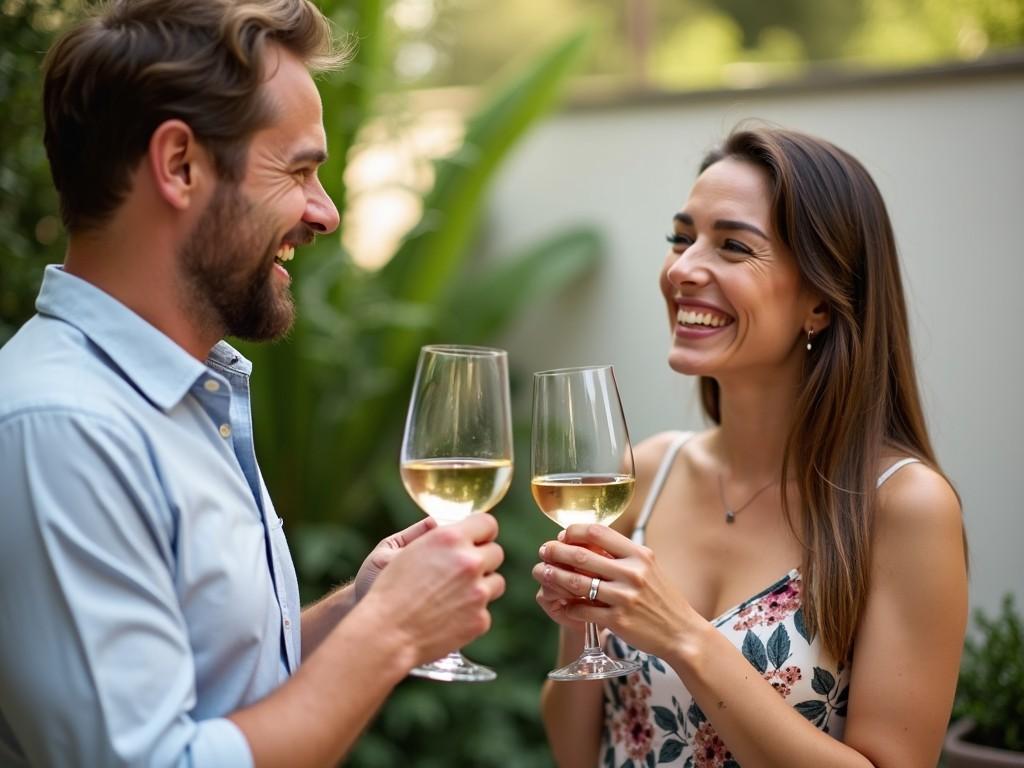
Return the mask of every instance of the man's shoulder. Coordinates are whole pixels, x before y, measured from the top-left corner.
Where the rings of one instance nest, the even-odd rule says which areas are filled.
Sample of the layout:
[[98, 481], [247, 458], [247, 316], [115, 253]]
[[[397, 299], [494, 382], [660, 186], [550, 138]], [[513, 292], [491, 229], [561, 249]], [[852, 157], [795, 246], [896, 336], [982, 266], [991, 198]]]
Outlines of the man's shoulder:
[[0, 350], [0, 422], [23, 414], [63, 412], [86, 414], [113, 419], [122, 411], [120, 405], [131, 388], [112, 368], [104, 356], [79, 329], [58, 319], [37, 315], [28, 321]]

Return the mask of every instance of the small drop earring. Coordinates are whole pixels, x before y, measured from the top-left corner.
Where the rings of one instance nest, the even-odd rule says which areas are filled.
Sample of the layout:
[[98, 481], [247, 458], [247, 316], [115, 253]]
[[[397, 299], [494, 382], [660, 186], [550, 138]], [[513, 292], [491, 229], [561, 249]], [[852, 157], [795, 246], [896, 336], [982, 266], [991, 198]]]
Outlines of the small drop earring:
[[808, 352], [812, 350], [812, 340], [814, 333], [813, 329], [807, 330], [807, 341], [806, 348]]

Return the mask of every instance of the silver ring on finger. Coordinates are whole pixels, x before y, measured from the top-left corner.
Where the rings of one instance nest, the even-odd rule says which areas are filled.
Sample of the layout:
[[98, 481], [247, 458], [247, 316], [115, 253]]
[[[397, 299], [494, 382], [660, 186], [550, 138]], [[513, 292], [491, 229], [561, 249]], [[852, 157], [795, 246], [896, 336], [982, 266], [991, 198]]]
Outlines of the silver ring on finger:
[[588, 596], [588, 600], [592, 601], [596, 600], [601, 583], [601, 579], [595, 576], [592, 579]]

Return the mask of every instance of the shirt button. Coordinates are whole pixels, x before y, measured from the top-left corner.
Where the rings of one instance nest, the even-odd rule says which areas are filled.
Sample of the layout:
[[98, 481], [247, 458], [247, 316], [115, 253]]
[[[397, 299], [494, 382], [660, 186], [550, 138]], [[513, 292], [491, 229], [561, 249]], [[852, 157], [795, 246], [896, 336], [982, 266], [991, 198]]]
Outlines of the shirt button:
[[285, 618], [283, 623], [285, 628], [289, 630], [291, 626], [291, 622], [290, 619]]
[[226, 424], [222, 424], [219, 428], [219, 432], [223, 439], [229, 438], [231, 435], [231, 430], [230, 426]]
[[204, 388], [209, 392], [213, 393], [219, 391], [220, 387], [220, 383], [216, 380], [212, 379], [207, 379], [204, 383]]

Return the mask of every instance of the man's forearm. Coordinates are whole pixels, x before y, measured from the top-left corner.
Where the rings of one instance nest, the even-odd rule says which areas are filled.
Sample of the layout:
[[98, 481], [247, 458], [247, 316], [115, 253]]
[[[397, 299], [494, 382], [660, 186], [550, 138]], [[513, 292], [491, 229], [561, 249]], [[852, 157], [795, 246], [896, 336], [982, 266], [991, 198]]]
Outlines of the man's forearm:
[[348, 751], [394, 687], [413, 665], [409, 641], [397, 632], [380, 607], [363, 601], [359, 608], [352, 611], [347, 620], [326, 633], [315, 655], [310, 657], [290, 680], [273, 693], [251, 707], [233, 713], [229, 718], [241, 729], [249, 744], [256, 768], [334, 766]]
[[356, 603], [354, 582], [348, 582], [301, 611], [302, 658], [307, 659], [336, 626], [352, 609]]

